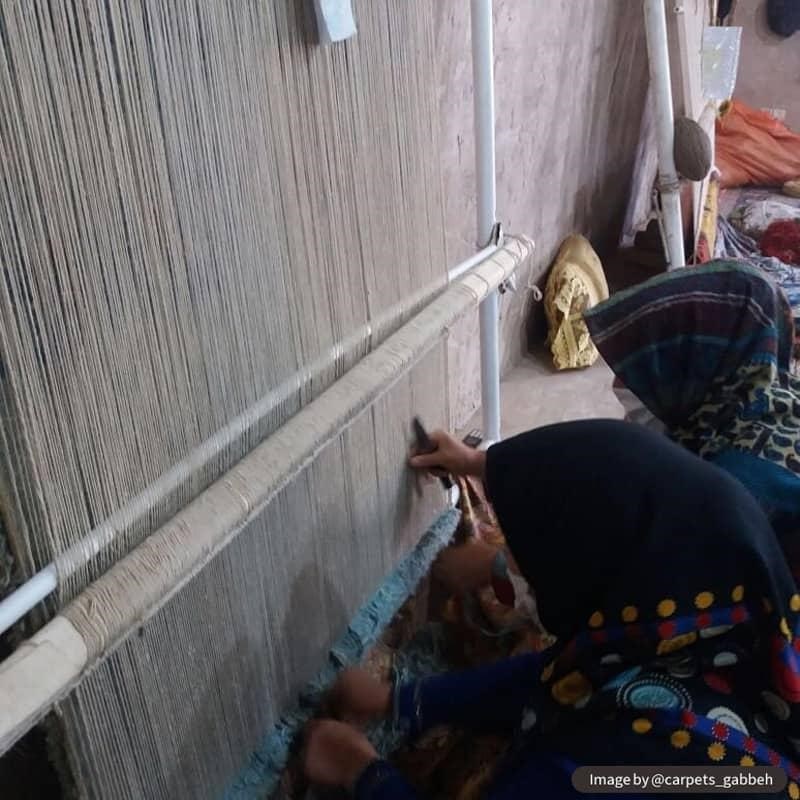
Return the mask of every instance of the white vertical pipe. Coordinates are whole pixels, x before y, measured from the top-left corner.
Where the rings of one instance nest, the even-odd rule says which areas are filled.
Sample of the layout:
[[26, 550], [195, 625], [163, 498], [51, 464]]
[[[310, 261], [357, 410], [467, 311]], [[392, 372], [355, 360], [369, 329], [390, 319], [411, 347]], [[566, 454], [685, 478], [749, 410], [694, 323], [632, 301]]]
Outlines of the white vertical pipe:
[[[686, 2], [676, 2], [674, 6], [683, 90], [684, 115], [700, 123], [705, 104], [702, 88], [702, 42], [704, 27], [704, 19], [708, 9], [703, 5], [692, 10]], [[699, 239], [704, 207], [709, 185], [708, 176], [701, 181], [692, 183], [692, 215], [694, 236], [693, 251], [695, 250]], [[714, 140], [712, 123], [710, 141]]]
[[659, 190], [664, 221], [667, 256], [670, 269], [685, 266], [685, 260], [680, 201], [680, 184], [674, 161], [674, 119], [665, 5], [665, 0], [644, 0], [644, 8], [650, 79], [655, 107], [659, 170]]
[[700, 5], [701, 12], [688, 10], [686, 2], [676, 2], [673, 9], [676, 19], [677, 38], [680, 58], [684, 115], [698, 121], [705, 104], [702, 87], [702, 39], [704, 27], [704, 18], [707, 10], [704, 5]]
[[[477, 210], [477, 235], [479, 247], [485, 247], [489, 242], [496, 217], [495, 117], [494, 102], [494, 73], [492, 0], [471, 0], [471, 22]], [[492, 442], [500, 440], [500, 384], [499, 295], [497, 289], [488, 295], [480, 307], [481, 391], [484, 441]]]

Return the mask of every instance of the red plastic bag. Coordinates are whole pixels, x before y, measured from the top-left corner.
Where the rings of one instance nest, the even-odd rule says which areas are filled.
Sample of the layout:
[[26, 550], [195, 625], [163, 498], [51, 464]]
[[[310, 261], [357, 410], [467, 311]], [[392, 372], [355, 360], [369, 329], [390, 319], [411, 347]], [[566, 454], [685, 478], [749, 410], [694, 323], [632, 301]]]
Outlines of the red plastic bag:
[[715, 162], [721, 173], [721, 187], [728, 188], [748, 185], [771, 186], [780, 186], [787, 181], [800, 177], [800, 136], [766, 112], [754, 109], [739, 101], [733, 101], [729, 111], [716, 121]]

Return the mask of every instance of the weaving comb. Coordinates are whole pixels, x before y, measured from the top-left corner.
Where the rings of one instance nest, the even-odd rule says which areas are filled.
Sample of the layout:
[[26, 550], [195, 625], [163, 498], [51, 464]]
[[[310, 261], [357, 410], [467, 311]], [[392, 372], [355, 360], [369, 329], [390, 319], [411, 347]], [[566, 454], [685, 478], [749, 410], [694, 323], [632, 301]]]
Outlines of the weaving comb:
[[[416, 447], [418, 454], [429, 454], [434, 452], [437, 448], [430, 438], [420, 420], [419, 417], [414, 417], [412, 422], [416, 443]], [[445, 489], [450, 490], [453, 484], [450, 478], [446, 476], [439, 476], [439, 479]]]

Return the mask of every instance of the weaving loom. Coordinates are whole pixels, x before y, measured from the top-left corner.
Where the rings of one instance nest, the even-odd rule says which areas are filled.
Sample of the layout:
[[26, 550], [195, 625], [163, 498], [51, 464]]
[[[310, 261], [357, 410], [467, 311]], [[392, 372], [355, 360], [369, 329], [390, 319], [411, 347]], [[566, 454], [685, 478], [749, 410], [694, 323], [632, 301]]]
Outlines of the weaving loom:
[[448, 423], [446, 329], [514, 271], [530, 252], [531, 242], [519, 238], [448, 289], [439, 173], [431, 5], [427, 0], [364, 0], [356, 4], [358, 35], [341, 46], [315, 48], [304, 2], [202, 2], [95, 0], [80, 4], [1, 0], [0, 7], [0, 128], [2, 180], [0, 316], [0, 528], [20, 579], [54, 564], [58, 591], [24, 623], [25, 635], [51, 620], [0, 677], [43, 670], [47, 703], [20, 710], [19, 697], [0, 696], [5, 748], [57, 700], [55, 730], [78, 796], [96, 798], [219, 798], [306, 683], [317, 673], [331, 644], [444, 506], [436, 492], [415, 500], [404, 464], [410, 417], [419, 412], [431, 425]]

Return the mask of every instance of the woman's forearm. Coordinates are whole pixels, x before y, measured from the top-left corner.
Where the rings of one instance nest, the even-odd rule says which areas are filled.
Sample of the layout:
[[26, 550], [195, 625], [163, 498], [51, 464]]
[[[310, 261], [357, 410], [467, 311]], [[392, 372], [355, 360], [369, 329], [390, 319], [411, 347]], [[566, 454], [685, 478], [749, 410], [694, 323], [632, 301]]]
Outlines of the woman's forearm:
[[467, 475], [484, 480], [486, 472], [486, 450], [474, 450], [472, 453], [472, 458], [470, 459], [468, 468]]
[[530, 653], [459, 673], [446, 673], [399, 686], [395, 694], [394, 707], [395, 718], [408, 729], [410, 736], [418, 736], [426, 730], [443, 724], [456, 725], [485, 732], [512, 731], [520, 721], [523, 710], [539, 684], [542, 654]]

